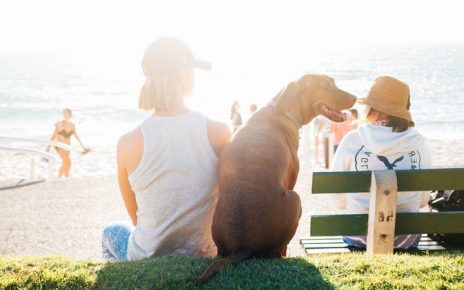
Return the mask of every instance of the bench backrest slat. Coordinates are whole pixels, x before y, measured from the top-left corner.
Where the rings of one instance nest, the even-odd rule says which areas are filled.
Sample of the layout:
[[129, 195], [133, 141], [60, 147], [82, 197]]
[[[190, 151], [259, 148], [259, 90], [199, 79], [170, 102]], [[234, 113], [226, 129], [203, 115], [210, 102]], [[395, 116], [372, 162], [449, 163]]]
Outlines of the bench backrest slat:
[[[460, 212], [444, 212], [422, 213], [398, 213], [395, 225], [395, 234], [411, 234], [434, 233], [464, 233], [464, 212]], [[367, 235], [368, 214], [350, 214], [348, 215], [313, 215], [311, 218], [311, 236], [328, 236], [351, 235]]]
[[[417, 191], [440, 190], [464, 189], [464, 168], [456, 168], [454, 169], [434, 169], [412, 170], [396, 170], [398, 185], [398, 191]], [[371, 181], [371, 171], [345, 171], [341, 172], [313, 172], [312, 191], [313, 194], [331, 193], [346, 193], [369, 192]]]

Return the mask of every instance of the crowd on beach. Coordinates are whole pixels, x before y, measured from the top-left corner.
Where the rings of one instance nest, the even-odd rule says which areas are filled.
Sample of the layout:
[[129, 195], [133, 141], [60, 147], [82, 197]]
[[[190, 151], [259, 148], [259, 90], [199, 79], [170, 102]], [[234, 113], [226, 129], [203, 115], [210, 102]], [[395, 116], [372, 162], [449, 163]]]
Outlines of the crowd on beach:
[[[343, 112], [346, 120], [341, 123], [334, 122], [321, 115], [317, 117], [311, 122], [314, 133], [314, 159], [316, 163], [322, 162], [325, 168], [330, 168], [330, 156], [336, 152], [338, 146], [345, 135], [352, 130], [356, 129], [359, 124], [357, 109], [354, 108]], [[75, 123], [71, 121], [72, 115], [72, 111], [69, 107], [62, 110], [63, 119], [55, 123], [53, 132], [51, 136], [50, 140], [60, 142], [69, 145], [71, 144], [71, 137], [75, 137], [82, 149], [82, 154], [90, 153], [91, 149], [83, 144], [78, 134]], [[235, 132], [246, 123], [246, 118], [250, 118], [258, 109], [258, 105], [255, 102], [250, 104], [248, 113], [245, 119], [242, 115], [241, 109], [239, 101], [234, 101], [231, 106], [229, 120], [230, 118], [229, 126], [232, 132]], [[70, 151], [54, 146], [54, 148], [61, 160], [61, 164], [58, 170], [58, 177], [69, 177], [71, 170], [71, 160]], [[46, 148], [46, 152], [50, 152], [52, 147], [51, 145]], [[334, 148], [329, 148], [330, 143]], [[322, 161], [320, 156], [322, 151]]]

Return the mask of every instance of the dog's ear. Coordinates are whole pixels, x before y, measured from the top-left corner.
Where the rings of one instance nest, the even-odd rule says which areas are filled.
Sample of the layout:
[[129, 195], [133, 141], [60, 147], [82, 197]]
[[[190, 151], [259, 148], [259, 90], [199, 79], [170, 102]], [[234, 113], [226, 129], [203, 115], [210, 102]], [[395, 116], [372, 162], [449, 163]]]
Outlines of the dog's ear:
[[284, 91], [282, 95], [282, 97], [287, 98], [291, 98], [296, 95], [298, 94], [298, 92], [301, 88], [301, 87], [298, 83], [294, 82], [292, 82], [288, 84]]
[[304, 74], [298, 81], [301, 87], [305, 88], [306, 89], [329, 88], [331, 85], [331, 78], [327, 76], [323, 75], [315, 74]]
[[283, 98], [288, 98], [291, 96], [296, 94], [298, 90], [298, 84], [295, 82], [291, 82], [280, 91], [279, 92], [273, 99], [275, 101], [277, 101]]

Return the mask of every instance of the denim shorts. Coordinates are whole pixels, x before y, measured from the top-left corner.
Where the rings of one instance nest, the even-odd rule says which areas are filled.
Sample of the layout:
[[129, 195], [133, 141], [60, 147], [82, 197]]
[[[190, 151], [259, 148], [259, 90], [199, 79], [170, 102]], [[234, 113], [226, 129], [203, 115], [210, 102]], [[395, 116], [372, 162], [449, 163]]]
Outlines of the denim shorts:
[[135, 228], [132, 224], [124, 222], [118, 223], [113, 223], [105, 227], [103, 231], [102, 240], [102, 253], [103, 259], [113, 261], [123, 261], [128, 260], [127, 253], [128, 247], [128, 243], [130, 235]]

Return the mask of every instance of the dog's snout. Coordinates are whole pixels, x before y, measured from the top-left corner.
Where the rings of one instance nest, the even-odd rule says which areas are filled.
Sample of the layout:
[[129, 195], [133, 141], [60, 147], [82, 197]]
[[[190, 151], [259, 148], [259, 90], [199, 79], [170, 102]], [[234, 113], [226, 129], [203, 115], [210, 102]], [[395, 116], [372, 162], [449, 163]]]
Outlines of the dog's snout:
[[343, 90], [340, 90], [340, 95], [339, 95], [343, 101], [344, 105], [350, 107], [351, 107], [356, 103], [357, 97], [354, 95], [350, 93]]
[[352, 106], [356, 103], [357, 99], [357, 97], [351, 94], [349, 94], [351, 99], [351, 104]]

